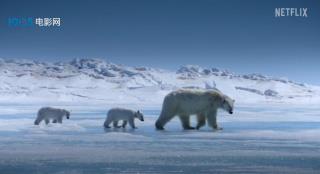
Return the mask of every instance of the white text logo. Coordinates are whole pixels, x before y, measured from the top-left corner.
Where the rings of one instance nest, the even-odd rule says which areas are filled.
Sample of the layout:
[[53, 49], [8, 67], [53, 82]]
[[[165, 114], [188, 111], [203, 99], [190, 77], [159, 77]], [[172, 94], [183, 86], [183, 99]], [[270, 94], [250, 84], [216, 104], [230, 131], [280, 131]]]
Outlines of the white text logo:
[[308, 12], [308, 8], [275, 8], [275, 17], [306, 17], [304, 18], [308, 17], [307, 10]]

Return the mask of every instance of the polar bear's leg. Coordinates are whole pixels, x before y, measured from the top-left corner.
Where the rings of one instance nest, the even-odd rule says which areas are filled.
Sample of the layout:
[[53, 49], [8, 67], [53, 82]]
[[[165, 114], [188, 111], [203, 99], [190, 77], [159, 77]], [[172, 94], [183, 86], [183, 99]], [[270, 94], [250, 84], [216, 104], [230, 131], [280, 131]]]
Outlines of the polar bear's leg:
[[195, 129], [195, 128], [190, 126], [190, 116], [188, 115], [179, 115], [180, 121], [181, 119], [182, 127], [186, 130], [191, 129]]
[[208, 124], [211, 128], [216, 129], [217, 127], [216, 120], [216, 116], [211, 115], [207, 115], [207, 118]]
[[214, 129], [218, 130], [222, 130], [222, 128], [218, 127], [217, 120], [217, 112], [216, 110], [212, 112], [210, 112], [208, 113], [207, 118], [209, 126], [213, 128]]
[[131, 127], [131, 128], [136, 129], [138, 127], [136, 127], [134, 122], [134, 118], [128, 120], [129, 124]]
[[122, 127], [125, 128], [127, 124], [127, 120], [124, 120], [122, 124]]
[[171, 120], [176, 114], [177, 113], [176, 110], [177, 102], [175, 102], [174, 98], [171, 97], [173, 96], [166, 96], [164, 100], [162, 108], [161, 113], [155, 124], [156, 129], [159, 130], [164, 130], [164, 128], [165, 124]]
[[35, 125], [39, 125], [42, 120], [41, 118], [37, 117], [37, 118], [34, 123]]
[[113, 122], [113, 127], [116, 128], [120, 128], [122, 126], [118, 126], [118, 122], [119, 121], [115, 120]]
[[160, 130], [164, 130], [164, 125], [172, 119], [175, 115], [173, 114], [161, 114], [155, 124], [156, 128], [156, 129]]
[[51, 122], [53, 123], [57, 123], [57, 119], [55, 119]]
[[106, 128], [110, 128], [110, 126], [109, 126], [112, 121], [109, 117], [108, 117], [104, 123], [104, 127]]
[[161, 113], [155, 124], [156, 129], [159, 130], [164, 130], [164, 125], [172, 119], [176, 114], [176, 113], [171, 106], [165, 105], [162, 109]]
[[205, 125], [206, 121], [205, 119], [207, 118], [205, 117], [204, 113], [200, 113], [198, 114], [197, 115], [197, 123], [198, 121], [196, 128], [197, 129], [199, 129]]
[[50, 121], [47, 117], [45, 120], [46, 125], [47, 123], [48, 125]]
[[41, 111], [42, 110], [38, 111], [37, 116], [37, 117], [34, 123], [35, 125], [39, 125], [42, 120], [43, 120], [43, 117]]
[[60, 123], [62, 123], [62, 116], [58, 118], [57, 117], [57, 122]]

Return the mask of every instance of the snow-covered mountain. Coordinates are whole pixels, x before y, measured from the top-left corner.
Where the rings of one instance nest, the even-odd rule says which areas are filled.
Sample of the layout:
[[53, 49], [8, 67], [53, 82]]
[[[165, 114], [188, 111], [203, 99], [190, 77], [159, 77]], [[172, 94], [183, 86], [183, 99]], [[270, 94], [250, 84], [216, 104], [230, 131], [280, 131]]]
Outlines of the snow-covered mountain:
[[75, 59], [69, 62], [59, 62], [55, 63], [34, 61], [30, 60], [16, 60], [0, 59], [0, 103], [13, 102], [23, 103], [42, 102], [98, 102], [112, 104], [130, 103], [143, 104], [160, 104], [167, 93], [173, 90], [183, 88], [206, 89], [218, 89], [233, 98], [239, 103], [254, 103], [259, 102], [280, 103], [292, 103], [315, 104], [320, 103], [320, 87], [295, 82], [281, 78], [275, 78], [257, 74], [238, 75], [224, 70], [220, 70], [216, 68], [204, 68], [193, 65], [182, 66], [176, 72], [167, 70], [144, 67], [131, 67], [115, 64], [99, 59]]

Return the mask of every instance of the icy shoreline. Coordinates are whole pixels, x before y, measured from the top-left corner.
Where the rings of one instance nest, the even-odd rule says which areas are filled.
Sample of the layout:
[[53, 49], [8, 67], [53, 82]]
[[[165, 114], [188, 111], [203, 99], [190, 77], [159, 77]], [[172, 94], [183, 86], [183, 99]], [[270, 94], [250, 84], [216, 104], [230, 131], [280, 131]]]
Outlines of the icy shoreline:
[[[154, 122], [161, 110], [142, 109], [145, 115], [145, 122], [136, 121], [137, 129], [104, 129], [102, 125], [105, 118], [106, 109], [102, 107], [90, 106], [69, 106], [73, 111], [70, 120], [65, 120], [63, 124], [54, 124], [35, 126], [33, 123], [37, 106], [8, 106], [0, 106], [0, 166], [1, 172], [8, 173], [131, 173], [289, 173], [315, 174], [320, 170], [319, 166], [320, 160], [319, 153], [320, 137], [320, 111], [316, 108], [311, 109], [302, 108], [298, 109], [276, 108], [239, 107], [232, 117], [223, 112], [219, 112], [218, 123], [225, 129], [221, 131], [213, 131], [206, 126], [199, 131], [183, 131], [178, 119], [173, 119], [166, 127], [166, 131], [155, 131]], [[194, 116], [192, 122], [193, 126], [195, 122]]]

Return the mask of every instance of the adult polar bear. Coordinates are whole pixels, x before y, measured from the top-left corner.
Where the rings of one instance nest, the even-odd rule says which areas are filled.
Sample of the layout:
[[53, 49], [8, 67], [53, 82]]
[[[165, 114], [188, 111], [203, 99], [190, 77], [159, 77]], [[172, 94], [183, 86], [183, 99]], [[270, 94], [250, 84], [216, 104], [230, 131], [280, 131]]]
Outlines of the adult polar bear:
[[179, 90], [169, 93], [164, 99], [161, 113], [155, 125], [158, 130], [163, 130], [164, 125], [169, 121], [175, 116], [178, 115], [181, 121], [182, 125], [184, 129], [196, 129], [190, 126], [190, 115], [196, 114], [197, 116], [198, 123], [196, 127], [198, 129], [205, 125], [207, 119], [209, 125], [214, 129], [220, 129], [217, 124], [217, 109], [221, 108], [232, 114], [233, 110], [234, 100], [227, 96], [216, 90], [210, 90], [206, 91], [202, 90]]

